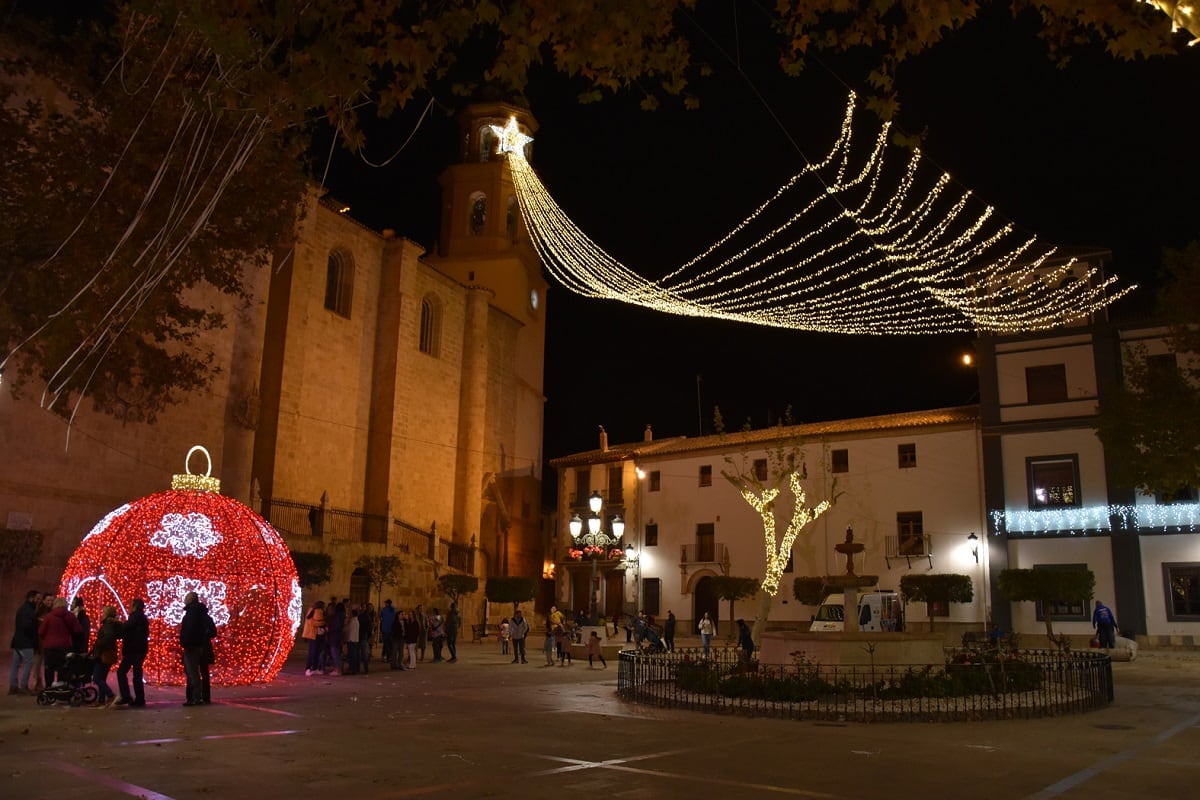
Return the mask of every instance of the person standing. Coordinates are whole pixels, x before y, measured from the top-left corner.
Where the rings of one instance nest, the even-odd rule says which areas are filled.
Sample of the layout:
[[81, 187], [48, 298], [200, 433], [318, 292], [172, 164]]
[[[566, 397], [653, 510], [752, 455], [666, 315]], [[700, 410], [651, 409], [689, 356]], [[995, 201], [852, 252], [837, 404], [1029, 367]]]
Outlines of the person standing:
[[372, 604], [368, 600], [359, 613], [360, 642], [361, 658], [361, 671], [366, 675], [373, 652], [373, 647], [377, 622], [377, 615]]
[[356, 606], [350, 606], [345, 626], [346, 656], [346, 675], [357, 674], [360, 660], [360, 623]]
[[[558, 610], [556, 606], [551, 606], [550, 612], [548, 618], [548, 622], [551, 630], [553, 631], [563, 625], [565, 617], [562, 612]], [[556, 657], [562, 658], [561, 646], [557, 642], [556, 636]]]
[[76, 616], [82, 631], [74, 637], [72, 645], [72, 653], [87, 654], [91, 631], [90, 619], [87, 614], [82, 597], [77, 596], [72, 600], [71, 610]]
[[325, 645], [324, 639], [326, 631], [325, 626], [324, 601], [317, 600], [307, 613], [301, 635], [307, 643], [306, 666], [305, 675], [310, 676], [320, 671], [321, 667], [321, 654]]
[[210, 675], [209, 666], [212, 660], [212, 652], [211, 641], [216, 635], [215, 625], [204, 604], [199, 601], [198, 595], [194, 592], [188, 592], [184, 597], [185, 609], [180, 628], [180, 644], [183, 649], [185, 673], [187, 678], [187, 698], [183, 705], [188, 706], [202, 705], [210, 702]]
[[502, 620], [499, 626], [498, 635], [502, 655], [507, 655], [509, 651], [509, 621], [506, 616]]
[[98, 691], [96, 707], [112, 705], [117, 697], [107, 683], [107, 678], [112, 666], [118, 662], [118, 646], [122, 633], [122, 624], [117, 618], [115, 607], [110, 605], [103, 608], [95, 642], [90, 655], [94, 660], [93, 679]]
[[529, 626], [523, 615], [522, 610], [518, 608], [515, 612], [514, 617], [510, 624], [510, 634], [512, 641], [514, 657], [512, 663], [518, 663], [527, 664], [526, 655], [526, 638], [529, 632]]
[[555, 662], [555, 651], [557, 640], [551, 620], [548, 618], [546, 622], [544, 641], [544, 654], [546, 662], [545, 666], [550, 667], [554, 666]]
[[8, 695], [27, 693], [29, 681], [34, 662], [34, 652], [38, 638], [37, 607], [41, 594], [36, 590], [27, 591], [26, 600], [18, 607], [15, 617], [14, 633], [10, 643], [13, 653], [10, 671]]
[[421, 629], [417, 620], [419, 612], [415, 611], [405, 614], [403, 632], [403, 648], [408, 660], [407, 666], [400, 664], [404, 669], [415, 670], [417, 657], [417, 647]]
[[417, 604], [415, 611], [415, 617], [418, 630], [417, 648], [418, 654], [418, 660], [423, 661], [425, 656], [425, 651], [427, 642], [429, 621], [425, 613], [421, 604]]
[[456, 647], [458, 633], [461, 627], [461, 616], [458, 611], [456, 602], [451, 601], [445, 621], [445, 634], [446, 644], [450, 657], [447, 663], [453, 663], [457, 662]]
[[560, 666], [572, 666], [572, 659], [570, 635], [563, 624], [555, 626], [553, 630], [556, 642]]
[[432, 660], [434, 663], [443, 661], [442, 652], [444, 644], [445, 629], [444, 628], [444, 621], [438, 608], [434, 608], [429, 620], [428, 636], [432, 643], [434, 656]]
[[67, 654], [72, 647], [73, 637], [81, 631], [77, 618], [68, 611], [65, 600], [61, 598], [54, 598], [51, 610], [39, 624], [38, 635], [42, 645], [44, 664], [44, 682], [48, 688], [57, 680], [65, 680], [63, 673]]
[[602, 669], [607, 667], [603, 654], [601, 642], [596, 631], [594, 629], [590, 634], [587, 644], [588, 663], [589, 669], [593, 669], [593, 658], [598, 658], [602, 665]]
[[393, 602], [389, 597], [384, 603], [379, 613], [379, 622], [382, 639], [382, 650], [381, 657], [389, 663], [393, 663], [393, 649], [395, 645], [394, 636], [394, 625], [398, 610], [393, 606]]
[[[120, 698], [116, 701], [116, 705], [128, 705], [132, 707], [145, 707], [143, 664], [148, 654], [149, 624], [144, 612], [144, 601], [140, 598], [135, 598], [131, 603], [129, 616], [123, 628], [123, 639], [121, 659], [117, 671], [117, 679]], [[133, 673], [133, 690], [131, 695], [128, 677], [131, 668]]]
[[328, 663], [333, 667], [328, 674], [333, 675], [340, 675], [342, 670], [343, 648], [346, 620], [346, 607], [342, 602], [338, 601], [327, 607], [326, 620], [326, 639]]
[[715, 626], [710, 616], [709, 612], [704, 612], [701, 620], [698, 625], [698, 631], [700, 635], [703, 649], [703, 657], [708, 658], [710, 654], [710, 648], [712, 639], [715, 632]]
[[750, 628], [743, 619], [738, 619], [736, 622], [738, 630], [738, 642], [741, 650], [740, 655], [740, 660], [743, 666], [749, 666], [755, 649]]
[[1092, 619], [1093, 627], [1097, 630], [1100, 647], [1111, 649], [1116, 647], [1115, 634], [1117, 624], [1114, 613], [1099, 600], [1096, 600]]
[[673, 611], [669, 610], [667, 619], [664, 624], [664, 632], [663, 637], [666, 651], [674, 651], [674, 640], [677, 621]]

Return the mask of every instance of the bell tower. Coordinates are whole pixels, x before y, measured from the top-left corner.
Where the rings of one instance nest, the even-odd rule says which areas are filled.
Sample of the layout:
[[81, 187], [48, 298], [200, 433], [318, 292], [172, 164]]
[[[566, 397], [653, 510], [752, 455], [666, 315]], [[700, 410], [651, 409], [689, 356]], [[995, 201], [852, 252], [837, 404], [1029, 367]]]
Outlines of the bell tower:
[[467, 289], [463, 335], [453, 538], [462, 544], [477, 536], [480, 547], [494, 556], [490, 565], [495, 574], [541, 575], [540, 516], [546, 289], [541, 263], [527, 235], [506, 154], [500, 152], [497, 132], [514, 121], [521, 132], [530, 137], [538, 126], [527, 108], [512, 102], [487, 98], [467, 106], [458, 117], [461, 161], [447, 168], [440, 177], [442, 196], [440, 235], [437, 252], [424, 260]]

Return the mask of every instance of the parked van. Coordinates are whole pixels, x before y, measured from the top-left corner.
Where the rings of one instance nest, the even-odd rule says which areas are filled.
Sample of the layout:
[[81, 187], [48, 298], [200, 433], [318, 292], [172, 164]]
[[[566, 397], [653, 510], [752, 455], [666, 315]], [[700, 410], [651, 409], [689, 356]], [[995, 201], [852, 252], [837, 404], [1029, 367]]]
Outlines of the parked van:
[[[903, 605], [896, 590], [876, 590], [858, 594], [858, 612], [859, 630], [869, 632], [890, 632], [903, 631], [904, 627]], [[821, 603], [810, 627], [810, 632], [844, 632], [844, 593], [835, 593], [827, 596]]]

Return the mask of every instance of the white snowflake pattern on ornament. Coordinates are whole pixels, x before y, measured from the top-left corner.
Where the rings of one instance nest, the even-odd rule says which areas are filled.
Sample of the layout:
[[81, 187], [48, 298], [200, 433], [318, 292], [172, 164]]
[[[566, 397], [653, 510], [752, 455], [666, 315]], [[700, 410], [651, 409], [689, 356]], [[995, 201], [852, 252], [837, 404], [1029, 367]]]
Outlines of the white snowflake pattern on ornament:
[[125, 504], [105, 515], [82, 539], [85, 540], [106, 530], [114, 519], [122, 515], [131, 508], [131, 504]]
[[149, 581], [146, 585], [147, 595], [145, 613], [149, 619], [162, 619], [172, 626], [180, 625], [185, 609], [183, 600], [188, 592], [196, 592], [201, 602], [207, 607], [209, 614], [218, 627], [226, 625], [230, 622], [230, 612], [226, 604], [226, 584], [219, 581], [211, 581], [205, 582], [198, 579], [177, 575], [163, 581]]
[[170, 549], [174, 555], [205, 557], [209, 549], [222, 541], [222, 535], [213, 529], [211, 520], [203, 514], [192, 512], [185, 515], [173, 512], [163, 516], [158, 527], [148, 541], [153, 546]]
[[291, 598], [289, 602], [287, 614], [294, 630], [300, 625], [303, 612], [302, 591], [297, 579], [293, 579], [291, 587]]

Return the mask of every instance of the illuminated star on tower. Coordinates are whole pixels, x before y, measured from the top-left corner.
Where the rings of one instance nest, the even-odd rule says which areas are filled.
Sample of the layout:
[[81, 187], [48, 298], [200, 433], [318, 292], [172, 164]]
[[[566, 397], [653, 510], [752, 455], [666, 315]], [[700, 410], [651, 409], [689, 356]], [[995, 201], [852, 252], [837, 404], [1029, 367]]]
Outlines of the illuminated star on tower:
[[494, 125], [489, 126], [499, 139], [498, 151], [502, 153], [510, 153], [523, 154], [526, 144], [532, 141], [532, 137], [521, 132], [516, 121], [515, 117], [510, 117], [508, 123], [502, 128]]

